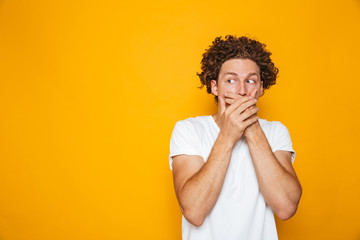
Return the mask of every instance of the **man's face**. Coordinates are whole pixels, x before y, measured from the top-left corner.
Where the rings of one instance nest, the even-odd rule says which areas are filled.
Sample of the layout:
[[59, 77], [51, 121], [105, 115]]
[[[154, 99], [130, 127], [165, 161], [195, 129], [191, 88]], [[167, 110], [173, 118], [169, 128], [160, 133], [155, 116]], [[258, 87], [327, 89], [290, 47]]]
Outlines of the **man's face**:
[[233, 93], [238, 94], [242, 96], [249, 96], [253, 97], [257, 99], [262, 95], [263, 91], [263, 83], [260, 78], [260, 70], [258, 66], [254, 61], [247, 59], [231, 59], [224, 62], [221, 67], [219, 74], [218, 81], [212, 80], [211, 85], [212, 93], [217, 96], [221, 96], [225, 98], [224, 93]]

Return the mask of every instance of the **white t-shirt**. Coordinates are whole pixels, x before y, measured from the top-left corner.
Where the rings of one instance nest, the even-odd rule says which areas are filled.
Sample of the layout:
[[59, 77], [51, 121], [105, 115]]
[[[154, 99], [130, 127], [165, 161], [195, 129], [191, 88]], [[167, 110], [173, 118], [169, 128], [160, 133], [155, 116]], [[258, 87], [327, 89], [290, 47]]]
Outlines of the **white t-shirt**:
[[[259, 189], [254, 167], [245, 137], [242, 137], [235, 145], [233, 149], [230, 164], [218, 199], [214, 207], [206, 218], [202, 226], [197, 227], [189, 223], [182, 215], [182, 236], [183, 240], [271, 240], [278, 239], [274, 217], [272, 210], [266, 203]], [[201, 156], [206, 162], [220, 131], [218, 126], [211, 115], [207, 115], [183, 120], [176, 123], [171, 136], [169, 160], [171, 171], [172, 169], [172, 157], [181, 154]], [[292, 152], [292, 163], [295, 157], [295, 152], [292, 147], [292, 142], [287, 128], [281, 123], [277, 121], [269, 121], [262, 119], [258, 120], [265, 134], [273, 152], [277, 150], [283, 150]]]

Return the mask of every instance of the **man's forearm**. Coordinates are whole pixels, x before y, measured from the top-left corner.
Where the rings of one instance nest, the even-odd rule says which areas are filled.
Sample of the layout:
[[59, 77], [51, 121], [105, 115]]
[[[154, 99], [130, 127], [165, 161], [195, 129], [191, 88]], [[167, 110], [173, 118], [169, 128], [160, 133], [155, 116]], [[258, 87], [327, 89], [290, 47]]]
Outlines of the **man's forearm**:
[[279, 217], [284, 220], [289, 218], [295, 213], [301, 194], [301, 186], [296, 176], [294, 176], [282, 166], [275, 156], [259, 123], [252, 125], [251, 132], [246, 135], [247, 140], [254, 166], [259, 185], [260, 190], [266, 202]]
[[180, 192], [180, 201], [184, 212], [184, 216], [191, 219], [191, 221], [197, 223], [196, 225], [201, 225], [205, 218], [214, 206], [221, 191], [226, 174], [229, 165], [234, 144], [230, 143], [223, 135], [219, 134], [219, 135], [206, 162], [199, 171], [186, 181]]

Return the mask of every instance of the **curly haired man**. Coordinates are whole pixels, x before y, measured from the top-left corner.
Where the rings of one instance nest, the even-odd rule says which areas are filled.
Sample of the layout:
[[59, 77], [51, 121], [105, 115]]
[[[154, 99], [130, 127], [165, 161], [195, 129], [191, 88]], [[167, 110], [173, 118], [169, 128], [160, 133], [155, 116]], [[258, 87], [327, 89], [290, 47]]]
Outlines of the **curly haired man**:
[[265, 49], [266, 45], [253, 39], [228, 35], [224, 38], [217, 37], [203, 55], [201, 66], [202, 71], [199, 75], [202, 86], [206, 86], [207, 92], [214, 95], [219, 109], [215, 114], [181, 120], [176, 123], [171, 136], [169, 160], [172, 171], [175, 191], [182, 213], [182, 236], [184, 240], [233, 240], [237, 239], [252, 240], [264, 239], [269, 240], [278, 239], [273, 212], [282, 220], [290, 219], [296, 212], [302, 193], [302, 188], [292, 165], [295, 155], [288, 129], [279, 121], [268, 121], [257, 116], [257, 101], [270, 86], [275, 84], [278, 71], [270, 58], [271, 53]]

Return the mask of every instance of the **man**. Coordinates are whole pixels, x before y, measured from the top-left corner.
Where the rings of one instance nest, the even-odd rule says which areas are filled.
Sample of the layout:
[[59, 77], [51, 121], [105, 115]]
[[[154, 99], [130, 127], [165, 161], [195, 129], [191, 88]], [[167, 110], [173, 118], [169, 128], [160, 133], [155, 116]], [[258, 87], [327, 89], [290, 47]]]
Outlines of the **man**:
[[182, 222], [182, 236], [184, 240], [224, 240], [242, 239], [246, 240], [259, 239], [278, 239], [273, 212], [283, 221], [295, 215], [302, 192], [301, 186], [292, 165], [295, 155], [289, 133], [286, 127], [278, 121], [268, 121], [257, 117], [257, 101], [263, 94], [263, 90], [275, 84], [278, 70], [270, 59], [271, 53], [265, 49], [266, 45], [252, 39], [228, 35], [224, 38], [218, 37], [203, 55], [200, 77], [202, 86], [206, 85], [208, 93], [212, 93], [217, 101], [218, 111], [213, 115], [190, 118], [177, 122], [171, 136], [169, 161], [173, 174], [175, 192], [183, 215]]

